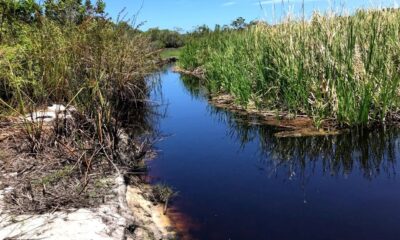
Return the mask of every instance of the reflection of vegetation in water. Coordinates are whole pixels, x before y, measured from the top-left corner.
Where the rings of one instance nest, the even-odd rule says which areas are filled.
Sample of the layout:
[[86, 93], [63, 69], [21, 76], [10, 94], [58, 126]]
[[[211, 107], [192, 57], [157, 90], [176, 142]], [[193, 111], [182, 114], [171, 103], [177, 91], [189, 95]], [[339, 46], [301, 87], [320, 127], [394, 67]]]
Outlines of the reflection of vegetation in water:
[[204, 86], [199, 79], [194, 78], [190, 76], [182, 75], [181, 74], [181, 79], [183, 84], [185, 88], [191, 96], [197, 99], [203, 99], [205, 98], [205, 94], [207, 91], [207, 90]]
[[[229, 128], [228, 134], [231, 138], [240, 143], [243, 148], [249, 143], [258, 139], [260, 146], [260, 153], [265, 160], [262, 168], [267, 168], [271, 174], [275, 174], [281, 169], [288, 169], [288, 174], [291, 178], [295, 173], [305, 176], [309, 174], [314, 174], [317, 167], [320, 166], [324, 174], [328, 174], [333, 176], [342, 175], [346, 176], [351, 174], [353, 170], [360, 169], [365, 177], [370, 179], [378, 176], [382, 171], [389, 176], [395, 174], [394, 166], [396, 162], [396, 150], [400, 145], [398, 139], [400, 135], [400, 129], [391, 129], [384, 131], [383, 129], [365, 130], [353, 130], [338, 136], [295, 138], [278, 138], [273, 135], [279, 130], [270, 126], [257, 125], [257, 119], [253, 117], [246, 117], [210, 106], [209, 110], [211, 114], [220, 121], [225, 123]], [[188, 92], [196, 98], [205, 98], [205, 89], [199, 81], [190, 77], [182, 76], [182, 82]]]
[[[277, 138], [273, 135], [279, 130], [269, 126], [257, 125], [257, 119], [250, 117], [246, 117], [210, 106], [209, 110], [211, 115], [228, 125], [229, 129], [228, 135], [237, 142], [241, 143], [242, 149], [249, 143], [259, 139], [260, 149], [264, 160], [267, 155], [267, 160], [263, 162], [265, 166], [272, 174], [278, 172], [279, 169], [287, 169], [290, 177], [295, 173], [300, 173], [300, 175], [313, 174], [319, 164], [324, 174], [329, 174], [333, 176], [342, 175], [347, 176], [358, 167], [367, 178], [372, 178], [378, 176], [382, 171], [389, 175], [394, 174], [394, 165], [396, 161], [396, 147], [400, 146], [398, 140], [400, 133], [399, 129], [392, 129], [385, 131], [381, 129], [369, 130], [353, 130], [338, 136], [315, 137], [299, 138]], [[182, 76], [182, 81], [187, 91], [196, 98], [205, 98], [205, 91], [201, 83], [197, 80], [190, 77]]]
[[221, 121], [225, 122], [229, 127], [229, 133], [230, 137], [241, 143], [242, 147], [251, 142], [258, 139], [259, 141], [261, 153], [264, 159], [262, 168], [266, 168], [271, 174], [277, 174], [286, 169], [290, 178], [297, 174], [302, 177], [315, 174], [322, 169], [322, 174], [328, 174], [332, 176], [336, 176], [340, 175], [349, 176], [357, 167], [366, 178], [370, 179], [377, 176], [383, 171], [387, 176], [391, 176], [395, 174], [396, 150], [400, 145], [398, 140], [400, 133], [399, 129], [392, 129], [385, 131], [381, 129], [369, 130], [354, 130], [338, 136], [313, 137], [301, 138], [278, 138], [274, 136], [278, 129], [268, 126], [263, 126], [255, 124], [257, 119], [247, 119], [241, 116], [211, 107], [210, 112]]

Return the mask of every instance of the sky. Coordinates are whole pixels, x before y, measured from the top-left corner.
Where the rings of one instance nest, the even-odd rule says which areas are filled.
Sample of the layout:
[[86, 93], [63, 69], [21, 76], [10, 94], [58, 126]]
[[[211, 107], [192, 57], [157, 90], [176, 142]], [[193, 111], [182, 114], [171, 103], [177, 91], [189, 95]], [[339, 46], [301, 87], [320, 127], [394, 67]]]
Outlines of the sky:
[[[358, 8], [385, 7], [397, 7], [400, 0], [105, 0], [107, 6], [106, 10], [114, 20], [119, 15], [126, 20], [134, 19], [133, 16], [136, 15], [136, 24], [143, 23], [141, 29], [146, 30], [149, 28], [158, 27], [162, 29], [173, 29], [178, 28], [184, 31], [192, 31], [195, 27], [205, 24], [213, 28], [217, 24], [223, 25], [228, 24], [238, 17], [244, 17], [248, 22], [256, 19], [268, 21], [269, 23], [279, 22], [282, 16], [291, 13], [295, 15], [301, 15], [304, 1], [304, 14], [309, 15], [315, 10], [323, 11], [332, 10], [339, 12], [351, 12]], [[120, 13], [122, 9], [126, 9], [122, 15]]]

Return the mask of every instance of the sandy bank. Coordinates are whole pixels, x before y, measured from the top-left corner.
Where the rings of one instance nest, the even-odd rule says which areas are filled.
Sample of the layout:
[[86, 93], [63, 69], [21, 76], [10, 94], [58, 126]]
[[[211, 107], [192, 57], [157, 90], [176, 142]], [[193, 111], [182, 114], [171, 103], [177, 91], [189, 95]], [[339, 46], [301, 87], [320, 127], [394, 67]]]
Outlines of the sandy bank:
[[171, 224], [169, 218], [162, 214], [162, 206], [153, 206], [153, 203], [144, 197], [147, 190], [142, 188], [131, 186], [127, 187], [122, 177], [115, 178], [115, 187], [112, 196], [108, 196], [107, 202], [97, 208], [85, 209], [70, 209], [62, 211], [40, 215], [21, 215], [17, 216], [9, 214], [5, 208], [2, 200], [3, 194], [8, 190], [3, 188], [0, 192], [0, 239], [65, 239], [80, 239], [84, 240], [95, 239], [108, 239], [115, 240], [130, 239], [134, 240], [151, 239], [169, 239], [173, 238], [175, 234], [172, 230]]
[[[34, 155], [27, 153], [23, 146], [27, 143], [21, 118], [3, 120], [0, 125], [0, 239], [78, 239], [83, 240], [96, 239], [110, 239], [114, 240], [127, 239], [169, 239], [175, 237], [168, 217], [163, 215], [161, 207], [155, 206], [151, 199], [151, 188], [146, 186], [139, 180], [135, 186], [127, 186], [124, 172], [129, 168], [125, 167], [118, 168], [116, 164], [109, 164], [103, 159], [96, 157], [86, 171], [77, 171], [73, 176], [73, 169], [85, 169], [81, 159], [74, 161], [69, 165], [65, 162], [72, 160], [79, 148], [65, 147], [70, 155], [62, 155], [63, 147], [57, 147], [49, 145], [41, 152]], [[29, 121], [36, 122], [43, 121], [42, 133], [52, 137], [56, 125], [54, 122], [56, 118], [69, 120], [74, 118], [60, 105], [56, 105], [55, 111], [52, 106], [47, 109], [33, 113], [25, 122]], [[121, 134], [121, 148], [133, 151], [125, 134]], [[78, 188], [82, 186], [81, 179], [90, 179], [85, 186], [89, 190], [86, 196]], [[63, 142], [72, 145], [73, 140]], [[86, 172], [88, 176], [79, 175]], [[37, 208], [29, 207], [35, 204]]]

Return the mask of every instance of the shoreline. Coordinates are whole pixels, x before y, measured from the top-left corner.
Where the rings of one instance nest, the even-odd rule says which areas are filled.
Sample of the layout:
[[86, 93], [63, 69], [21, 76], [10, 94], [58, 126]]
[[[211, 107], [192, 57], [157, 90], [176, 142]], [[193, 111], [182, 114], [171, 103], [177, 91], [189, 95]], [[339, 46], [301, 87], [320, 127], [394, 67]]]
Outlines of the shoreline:
[[4, 189], [0, 190], [0, 239], [44, 239], [105, 239], [120, 240], [127, 239], [131, 240], [154, 239], [173, 239], [176, 235], [174, 228], [168, 215], [163, 215], [163, 207], [159, 204], [155, 205], [143, 196], [149, 193], [150, 189], [126, 184], [122, 175], [115, 177], [115, 185], [113, 189], [113, 197], [103, 204], [97, 207], [89, 208], [84, 208], [68, 209], [45, 214], [36, 214], [16, 215], [7, 213], [3, 200], [4, 194], [10, 189]]
[[168, 215], [164, 215], [163, 210], [163, 206], [160, 204], [154, 205], [154, 203], [148, 200], [144, 197], [151, 192], [151, 187], [146, 184], [141, 184], [141, 186], [128, 185], [126, 195], [127, 203], [129, 208], [132, 212], [134, 219], [134, 224], [136, 228], [134, 232], [128, 239], [134, 240], [147, 239], [173, 239], [176, 235], [171, 219]]
[[271, 111], [260, 110], [254, 107], [244, 107], [234, 102], [234, 99], [231, 95], [225, 94], [219, 95], [210, 95], [208, 102], [215, 107], [230, 111], [231, 112], [236, 113], [242, 116], [251, 116], [258, 117], [257, 124], [272, 126], [282, 130], [274, 135], [279, 138], [296, 137], [328, 136], [332, 136], [342, 134], [346, 129], [338, 129], [329, 121], [324, 122], [321, 128], [316, 128], [312, 119], [306, 116], [301, 116], [291, 117], [284, 113], [278, 113]]
[[[321, 121], [320, 127], [316, 127], [312, 118], [306, 115], [292, 115], [285, 112], [271, 111], [256, 108], [255, 106], [243, 106], [235, 102], [235, 98], [229, 94], [220, 93], [216, 94], [207, 94], [209, 104], [217, 108], [223, 109], [244, 116], [252, 116], [258, 118], [258, 121], [254, 124], [264, 124], [282, 129], [274, 135], [279, 138], [298, 137], [329, 136], [339, 135], [348, 131], [352, 127], [340, 127], [335, 119], [325, 119]], [[204, 70], [198, 68], [193, 71], [183, 69], [178, 66], [174, 66], [173, 69], [174, 72], [197, 78], [201, 80], [205, 80]], [[366, 128], [370, 128], [376, 126], [400, 126], [400, 115], [399, 118], [389, 123], [372, 123]]]
[[[43, 176], [56, 176], [46, 171], [45, 165], [57, 163], [64, 161], [56, 154], [61, 154], [60, 150], [52, 150], [54, 154], [41, 161], [41, 157], [31, 157], [16, 149], [23, 148], [24, 140], [23, 129], [17, 118], [3, 119], [0, 128], [0, 142], [2, 146], [0, 150], [0, 187], [0, 239], [102, 239], [120, 240], [125, 239], [135, 240], [150, 239], [173, 239], [176, 235], [175, 229], [170, 218], [163, 214], [162, 204], [155, 203], [152, 197], [152, 188], [143, 181], [138, 180], [132, 185], [126, 179], [124, 167], [119, 168], [114, 164], [115, 170], [107, 176], [95, 180], [90, 185], [105, 184], [99, 188], [106, 188], [95, 195], [92, 203], [79, 202], [74, 205], [64, 206], [61, 201], [59, 206], [48, 210], [13, 211], [21, 204], [27, 204], [14, 197], [14, 192], [26, 187], [17, 183], [23, 181], [22, 176], [29, 169], [29, 165], [21, 167], [16, 165], [32, 161], [33, 166], [37, 165], [45, 175], [34, 175], [29, 184], [35, 185], [38, 180], [43, 179]], [[27, 198], [34, 203], [41, 200], [38, 192], [33, 193], [29, 189]], [[52, 127], [50, 118], [48, 123], [44, 123], [43, 133], [50, 132]], [[69, 181], [72, 176], [66, 175], [54, 181]], [[102, 168], [95, 167], [91, 174], [106, 174], [101, 172]], [[55, 192], [51, 193], [43, 184], [43, 195], [58, 194]], [[144, 164], [152, 159], [151, 155], [143, 159]], [[123, 140], [121, 144], [126, 144]]]

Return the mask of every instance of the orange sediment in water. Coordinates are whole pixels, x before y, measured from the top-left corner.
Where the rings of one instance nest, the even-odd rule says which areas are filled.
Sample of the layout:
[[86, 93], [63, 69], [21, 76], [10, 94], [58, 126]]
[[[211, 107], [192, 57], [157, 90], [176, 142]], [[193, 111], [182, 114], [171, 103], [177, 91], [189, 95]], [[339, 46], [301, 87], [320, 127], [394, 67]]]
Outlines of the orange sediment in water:
[[[136, 223], [146, 231], [151, 233], [158, 232], [165, 238], [172, 237], [179, 237], [179, 239], [192, 239], [190, 236], [190, 230], [194, 230], [198, 228], [199, 225], [194, 223], [192, 220], [181, 212], [174, 206], [169, 207], [166, 214], [164, 214], [164, 206], [160, 204], [155, 205], [144, 196], [147, 190], [132, 186], [127, 189], [127, 199], [128, 205], [132, 212], [135, 219]], [[145, 188], [149, 186], [142, 186]]]
[[191, 240], [193, 239], [190, 234], [191, 229], [192, 230], [198, 230], [201, 226], [195, 222], [186, 215], [180, 211], [179, 210], [179, 209], [173, 206], [172, 207], [168, 209], [168, 213], [167, 214], [171, 222], [173, 227], [178, 235], [179, 239], [184, 240]]

